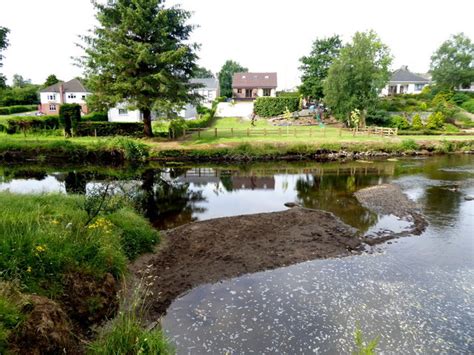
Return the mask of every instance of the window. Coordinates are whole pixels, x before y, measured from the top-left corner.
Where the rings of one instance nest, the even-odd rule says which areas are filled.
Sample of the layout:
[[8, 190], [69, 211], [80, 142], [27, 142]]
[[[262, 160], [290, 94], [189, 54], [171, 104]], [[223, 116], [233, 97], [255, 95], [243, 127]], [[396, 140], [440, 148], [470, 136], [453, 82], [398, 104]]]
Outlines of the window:
[[76, 95], [74, 94], [68, 94], [68, 98], [71, 99], [75, 99], [76, 97]]
[[126, 115], [128, 114], [128, 110], [126, 109], [119, 109], [119, 115]]
[[54, 104], [50, 104], [49, 107], [49, 111], [56, 111], [56, 105]]
[[82, 95], [82, 100], [85, 100], [86, 99], [86, 95]]
[[237, 92], [239, 94], [243, 93], [242, 92], [242, 89], [238, 89]]
[[47, 95], [47, 99], [50, 101], [55, 101], [56, 99], [56, 95], [54, 94], [52, 95]]
[[253, 90], [251, 89], [246, 89], [245, 94], [246, 98], [252, 98], [252, 96]]
[[415, 91], [420, 91], [424, 88], [425, 84], [415, 84]]
[[271, 96], [271, 89], [265, 88], [263, 90], [263, 96]]

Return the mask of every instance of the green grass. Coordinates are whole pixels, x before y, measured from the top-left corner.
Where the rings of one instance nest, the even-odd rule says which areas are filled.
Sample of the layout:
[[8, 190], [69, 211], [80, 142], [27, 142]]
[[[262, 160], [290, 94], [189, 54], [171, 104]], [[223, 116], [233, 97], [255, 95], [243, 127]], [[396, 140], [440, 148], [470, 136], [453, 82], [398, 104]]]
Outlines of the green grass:
[[2, 354], [7, 351], [7, 341], [10, 334], [25, 318], [21, 311], [21, 307], [23, 302], [23, 297], [17, 292], [15, 287], [11, 284], [3, 282], [0, 282], [0, 353]]
[[[111, 214], [98, 215], [87, 224], [90, 217], [85, 208], [86, 197], [58, 195], [21, 196], [7, 193], [0, 193], [0, 202], [2, 206], [0, 213], [0, 266], [2, 280], [18, 280], [28, 293], [36, 293], [54, 298], [62, 293], [62, 277], [67, 274], [79, 272], [100, 278], [109, 272], [119, 280], [125, 272], [128, 260], [143, 252], [149, 251], [159, 238], [146, 220], [139, 216], [128, 207], [119, 207]], [[120, 220], [126, 218], [130, 220]]]

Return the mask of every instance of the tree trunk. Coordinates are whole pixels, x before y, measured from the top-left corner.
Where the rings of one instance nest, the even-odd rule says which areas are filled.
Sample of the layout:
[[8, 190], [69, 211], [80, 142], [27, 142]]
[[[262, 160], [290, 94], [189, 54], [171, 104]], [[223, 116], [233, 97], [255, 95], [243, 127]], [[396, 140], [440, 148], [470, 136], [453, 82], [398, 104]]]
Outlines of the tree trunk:
[[151, 111], [148, 109], [144, 109], [142, 110], [143, 114], [144, 130], [144, 135], [147, 137], [153, 137], [153, 134], [151, 122]]

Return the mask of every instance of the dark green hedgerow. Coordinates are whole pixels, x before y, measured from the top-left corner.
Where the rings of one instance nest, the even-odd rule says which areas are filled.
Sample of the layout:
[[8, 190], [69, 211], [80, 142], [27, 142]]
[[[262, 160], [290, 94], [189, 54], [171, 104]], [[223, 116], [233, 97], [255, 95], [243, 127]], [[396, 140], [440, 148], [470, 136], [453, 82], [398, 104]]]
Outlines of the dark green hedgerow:
[[277, 116], [282, 114], [288, 110], [291, 112], [297, 111], [299, 106], [299, 97], [258, 97], [254, 105], [255, 109], [255, 113], [259, 116], [264, 117], [270, 117]]

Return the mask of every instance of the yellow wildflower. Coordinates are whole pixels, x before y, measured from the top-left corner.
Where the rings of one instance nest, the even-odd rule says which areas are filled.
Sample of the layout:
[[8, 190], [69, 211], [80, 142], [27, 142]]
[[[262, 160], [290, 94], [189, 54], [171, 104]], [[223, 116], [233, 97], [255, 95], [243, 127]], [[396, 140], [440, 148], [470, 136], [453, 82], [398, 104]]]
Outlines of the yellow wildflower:
[[26, 272], [31, 273], [32, 271], [31, 265], [30, 267], [29, 265], [26, 271]]
[[61, 223], [57, 220], [55, 219], [50, 222], [55, 225], [57, 225]]
[[46, 246], [42, 245], [38, 245], [38, 247], [37, 245], [35, 249], [38, 253], [42, 253], [46, 251]]

